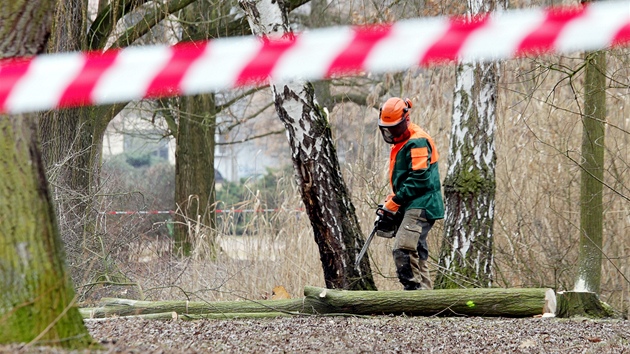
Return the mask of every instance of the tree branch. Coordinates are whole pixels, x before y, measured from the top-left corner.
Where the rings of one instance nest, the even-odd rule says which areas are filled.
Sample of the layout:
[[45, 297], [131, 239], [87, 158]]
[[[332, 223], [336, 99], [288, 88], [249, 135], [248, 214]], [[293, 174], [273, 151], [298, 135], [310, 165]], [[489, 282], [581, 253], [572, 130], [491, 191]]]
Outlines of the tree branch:
[[152, 10], [147, 12], [141, 20], [133, 26], [129, 28], [112, 44], [111, 48], [118, 48], [128, 46], [135, 41], [147, 33], [156, 25], [169, 15], [184, 8], [197, 0], [175, 0], [171, 1], [168, 1], [164, 3], [156, 3], [156, 6]]
[[150, 0], [145, 0], [125, 1], [114, 1], [114, 8], [112, 8], [112, 3], [108, 4], [97, 16], [88, 31], [87, 45], [90, 50], [94, 50], [103, 49], [109, 36], [112, 32], [117, 22], [126, 14]]
[[216, 145], [230, 145], [242, 143], [260, 138], [261, 138], [272, 135], [284, 133], [286, 129], [282, 129], [280, 130], [272, 131], [262, 134], [248, 137], [240, 140], [221, 143], [216, 143]]
[[228, 132], [240, 125], [250, 120], [255, 118], [265, 110], [270, 107], [274, 103], [269, 103], [262, 108], [257, 111], [249, 116], [242, 119], [237, 119], [236, 122], [228, 126], [224, 129], [219, 132], [222, 134]]
[[268, 83], [267, 85], [253, 88], [247, 91], [246, 91], [232, 99], [220, 105], [216, 105], [217, 113], [218, 113], [230, 106], [239, 100], [243, 99], [243, 98], [248, 96], [261, 90], [269, 88], [269, 87]]
[[176, 138], [178, 130], [178, 125], [175, 120], [175, 116], [173, 114], [171, 105], [168, 102], [171, 98], [164, 98], [156, 100], [159, 111], [162, 115], [165, 120], [170, 131], [172, 136]]

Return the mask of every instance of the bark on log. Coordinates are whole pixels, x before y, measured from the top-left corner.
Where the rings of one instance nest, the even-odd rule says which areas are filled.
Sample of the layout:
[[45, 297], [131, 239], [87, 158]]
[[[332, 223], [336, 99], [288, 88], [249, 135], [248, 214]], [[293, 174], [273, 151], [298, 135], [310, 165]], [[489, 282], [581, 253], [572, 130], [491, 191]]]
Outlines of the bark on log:
[[187, 314], [223, 314], [262, 313], [277, 312], [296, 315], [301, 314], [328, 313], [327, 305], [316, 299], [312, 299], [260, 300], [213, 302], [164, 301], [144, 301], [110, 298], [103, 298], [100, 303], [101, 307], [82, 309], [83, 318], [99, 318], [111, 316], [131, 316], [160, 313], [175, 312], [180, 315]]
[[615, 310], [607, 304], [601, 301], [596, 293], [592, 292], [584, 292], [566, 291], [557, 293], [557, 306], [556, 317], [566, 318], [575, 317], [601, 318], [614, 317], [619, 317]]
[[293, 314], [278, 312], [245, 313], [226, 313], [218, 314], [220, 313], [198, 314], [179, 314], [175, 312], [169, 312], [146, 314], [141, 315], [108, 317], [104, 318], [91, 318], [89, 312], [81, 311], [85, 321], [94, 322], [102, 322], [114, 319], [134, 319], [157, 320], [171, 320], [175, 321], [180, 320], [188, 321], [189, 320], [212, 319], [244, 319], [267, 318], [272, 318], [293, 316]]
[[548, 289], [542, 288], [512, 288], [508, 289], [492, 288], [457, 289], [416, 291], [354, 291], [334, 290], [306, 286], [304, 292], [307, 299], [317, 299], [329, 305], [331, 309], [337, 313], [351, 313], [357, 315], [375, 315], [380, 314], [433, 316], [434, 315], [446, 316], [455, 315], [478, 316], [529, 317], [543, 314], [543, 308], [545, 304], [545, 294]]
[[520, 317], [538, 316], [552, 308], [550, 301], [555, 302], [555, 295], [551, 289], [539, 288], [514, 288], [510, 289], [488, 288], [437, 290], [423, 291], [352, 291], [327, 289], [307, 286], [304, 290], [305, 297], [300, 299], [244, 301], [205, 302], [169, 301], [143, 301], [109, 298], [102, 299], [101, 307], [80, 309], [84, 319], [90, 319], [114, 316], [119, 317], [133, 316], [143, 318], [172, 319], [174, 312], [181, 319], [214, 318], [241, 318], [272, 317], [311, 314], [388, 315], [450, 316], [454, 315]]

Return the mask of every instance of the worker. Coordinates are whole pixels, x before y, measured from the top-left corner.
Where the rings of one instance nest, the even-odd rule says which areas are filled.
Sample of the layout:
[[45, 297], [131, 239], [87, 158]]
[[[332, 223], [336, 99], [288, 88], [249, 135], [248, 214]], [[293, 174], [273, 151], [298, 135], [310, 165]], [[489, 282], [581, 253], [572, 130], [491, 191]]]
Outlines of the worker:
[[381, 216], [384, 227], [377, 229], [377, 235], [384, 237], [395, 237], [393, 256], [398, 278], [406, 290], [419, 290], [432, 289], [433, 285], [428, 266], [428, 256], [427, 235], [437, 219], [444, 219], [444, 208], [438, 164], [439, 154], [434, 142], [428, 133], [409, 120], [412, 103], [408, 98], [404, 99], [394, 97], [388, 99], [381, 107], [378, 122], [378, 126], [385, 142], [391, 145], [389, 168], [389, 175], [392, 191], [377, 211]]

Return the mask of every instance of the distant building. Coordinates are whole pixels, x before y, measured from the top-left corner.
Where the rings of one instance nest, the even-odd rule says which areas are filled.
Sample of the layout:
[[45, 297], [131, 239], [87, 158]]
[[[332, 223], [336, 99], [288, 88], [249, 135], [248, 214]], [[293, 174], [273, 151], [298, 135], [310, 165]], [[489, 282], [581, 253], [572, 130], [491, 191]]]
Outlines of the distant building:
[[124, 153], [136, 156], [153, 156], [159, 159], [163, 159], [174, 165], [175, 163], [175, 140], [170, 136], [165, 136], [166, 128], [166, 124], [158, 122], [154, 124], [149, 120], [143, 118], [136, 113], [140, 110], [124, 110], [111, 121], [106, 130], [103, 143], [103, 155], [105, 158]]
[[[103, 154], [104, 158], [124, 153], [134, 156], [139, 156], [143, 157], [150, 156], [166, 160], [171, 164], [175, 165], [175, 152], [176, 148], [175, 139], [168, 134], [168, 129], [165, 122], [160, 118], [155, 118], [155, 123], [151, 122], [151, 118], [142, 117], [142, 113], [148, 110], [136, 109], [125, 109], [110, 122], [105, 133], [103, 144]], [[278, 166], [278, 158], [267, 154], [264, 141], [247, 141], [236, 144], [217, 145], [215, 152], [215, 166], [217, 182], [229, 181], [236, 182], [244, 178], [256, 177], [265, 174], [267, 167]], [[225, 142], [227, 138], [217, 135], [216, 139], [217, 143]]]

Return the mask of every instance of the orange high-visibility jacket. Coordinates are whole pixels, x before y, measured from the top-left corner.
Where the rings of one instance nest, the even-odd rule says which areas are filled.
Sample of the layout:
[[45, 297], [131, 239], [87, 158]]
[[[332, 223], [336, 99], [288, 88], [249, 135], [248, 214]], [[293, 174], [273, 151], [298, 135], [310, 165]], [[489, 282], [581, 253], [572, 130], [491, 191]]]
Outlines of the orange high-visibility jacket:
[[401, 211], [408, 209], [426, 209], [427, 219], [444, 219], [444, 209], [438, 165], [439, 155], [432, 138], [417, 125], [410, 122], [408, 128], [411, 133], [408, 140], [393, 145], [390, 154], [390, 181], [394, 194], [393, 201], [400, 206]]

